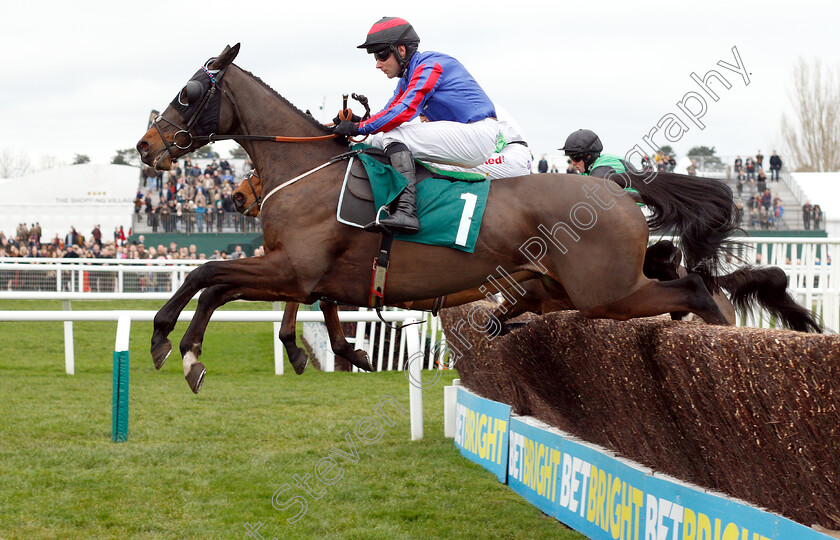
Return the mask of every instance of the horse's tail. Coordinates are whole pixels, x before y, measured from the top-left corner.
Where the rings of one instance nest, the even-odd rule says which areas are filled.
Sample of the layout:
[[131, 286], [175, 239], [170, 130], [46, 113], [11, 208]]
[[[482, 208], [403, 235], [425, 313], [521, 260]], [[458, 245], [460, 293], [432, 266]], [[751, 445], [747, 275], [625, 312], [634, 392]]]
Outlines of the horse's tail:
[[[735, 209], [731, 189], [723, 182], [718, 180], [666, 172], [660, 172], [650, 176], [633, 173], [626, 173], [620, 177], [630, 176], [631, 187], [638, 191], [643, 201], [652, 212], [648, 219], [650, 230], [671, 231], [680, 236], [685, 265], [689, 272], [698, 274], [712, 293], [718, 289], [715, 276], [719, 273], [719, 261], [725, 250], [723, 244], [738, 228], [735, 222]], [[613, 178], [619, 182], [621, 178]]]
[[787, 277], [783, 270], [777, 267], [756, 268], [751, 266], [741, 268], [730, 274], [717, 277], [718, 284], [730, 294], [730, 299], [734, 306], [742, 315], [760, 306], [782, 323], [785, 328], [806, 332], [812, 331], [820, 333], [824, 330], [816, 317], [811, 311], [799, 305], [790, 295], [787, 290]]

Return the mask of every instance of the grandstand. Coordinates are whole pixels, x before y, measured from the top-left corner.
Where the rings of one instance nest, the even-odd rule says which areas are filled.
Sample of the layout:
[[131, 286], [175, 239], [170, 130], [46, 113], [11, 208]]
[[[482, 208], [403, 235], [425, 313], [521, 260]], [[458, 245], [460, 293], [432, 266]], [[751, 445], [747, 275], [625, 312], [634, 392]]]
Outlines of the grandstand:
[[[766, 184], [774, 198], [778, 196], [782, 202], [784, 213], [781, 219], [776, 219], [771, 227], [753, 226], [750, 219], [748, 206], [749, 200], [757, 191], [756, 183], [745, 185], [739, 197], [737, 187], [737, 175], [732, 170], [731, 164], [734, 160], [734, 156], [725, 156], [721, 158], [724, 165], [717, 167], [704, 167], [702, 160], [698, 159], [698, 175], [725, 180], [732, 190], [736, 201], [742, 203], [744, 213], [741, 225], [747, 233], [753, 236], [786, 236], [823, 237], [840, 235], [840, 220], [832, 220], [832, 216], [840, 216], [840, 202], [835, 206], [830, 201], [840, 201], [840, 173], [792, 173], [783, 168], [781, 174], [781, 181]], [[806, 230], [804, 226], [802, 207], [806, 200], [820, 205], [824, 215], [819, 227]], [[561, 173], [565, 172], [567, 156], [560, 154], [545, 154], [549, 165], [557, 168]], [[678, 159], [674, 172], [685, 174], [692, 159], [685, 157]], [[536, 172], [536, 158], [532, 165], [532, 172]]]

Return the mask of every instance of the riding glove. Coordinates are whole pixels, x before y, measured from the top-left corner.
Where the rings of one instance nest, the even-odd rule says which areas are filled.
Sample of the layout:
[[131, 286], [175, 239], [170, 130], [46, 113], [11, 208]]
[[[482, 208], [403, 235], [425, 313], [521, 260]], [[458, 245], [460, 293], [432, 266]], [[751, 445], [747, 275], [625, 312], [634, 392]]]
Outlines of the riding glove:
[[359, 134], [359, 123], [346, 120], [344, 120], [335, 125], [333, 129], [333, 133], [340, 135], [349, 136], [355, 136]]

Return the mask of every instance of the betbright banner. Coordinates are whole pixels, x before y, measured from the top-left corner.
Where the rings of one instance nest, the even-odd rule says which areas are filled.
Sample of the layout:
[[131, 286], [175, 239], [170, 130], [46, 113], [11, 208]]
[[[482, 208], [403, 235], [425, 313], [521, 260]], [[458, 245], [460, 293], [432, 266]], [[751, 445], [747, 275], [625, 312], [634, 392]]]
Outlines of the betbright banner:
[[501, 483], [506, 482], [508, 453], [510, 406], [480, 397], [460, 387], [457, 393], [455, 427], [455, 445], [466, 458], [481, 465], [495, 474]]
[[458, 386], [455, 441], [464, 456], [490, 470], [504, 483], [503, 474], [507, 473], [507, 484], [515, 491], [542, 511], [591, 538], [609, 540], [816, 540], [830, 537], [793, 521], [743, 502], [658, 474], [642, 466], [617, 457], [608, 450], [578, 440], [533, 418], [511, 415], [509, 406], [482, 398]]

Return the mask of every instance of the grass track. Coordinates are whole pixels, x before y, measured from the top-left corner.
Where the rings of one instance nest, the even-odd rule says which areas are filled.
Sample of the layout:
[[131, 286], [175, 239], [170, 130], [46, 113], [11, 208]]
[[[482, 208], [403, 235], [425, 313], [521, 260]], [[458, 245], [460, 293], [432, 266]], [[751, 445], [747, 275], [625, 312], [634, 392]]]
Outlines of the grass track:
[[[279, 501], [305, 493], [294, 485], [294, 476], [313, 475], [316, 463], [334, 447], [349, 450], [344, 437], [385, 396], [393, 396], [408, 409], [407, 381], [402, 373], [360, 374], [318, 372], [310, 367], [303, 376], [295, 376], [287, 363], [286, 376], [273, 376], [272, 323], [211, 323], [203, 348], [208, 374], [200, 395], [192, 395], [184, 379], [177, 351], [159, 373], [154, 370], [148, 351], [152, 323], [132, 323], [131, 346], [129, 442], [111, 443], [112, 356], [116, 322], [74, 322], [76, 375], [65, 375], [62, 323], [0, 323], [0, 332], [0, 538], [247, 538], [245, 524], [263, 523], [260, 533], [264, 538], [584, 538], [534, 508], [484, 470], [461, 457], [450, 440], [443, 437], [442, 389], [456, 374], [448, 371], [438, 385], [424, 392], [425, 439], [410, 442], [408, 415], [394, 415], [395, 423], [376, 444], [364, 445], [354, 438], [359, 457], [355, 463], [337, 459], [344, 475], [333, 485], [325, 486], [310, 478], [309, 484], [322, 491], [321, 498], [308, 497], [308, 512], [295, 524], [285, 522], [299, 507], [280, 512], [272, 507], [272, 494], [286, 483], [293, 486]], [[73, 309], [157, 309], [161, 302], [74, 302]], [[0, 301], [0, 309], [62, 309], [59, 301]], [[187, 325], [181, 323], [173, 333], [175, 348]], [[227, 309], [250, 309], [267, 306], [235, 303]]]

